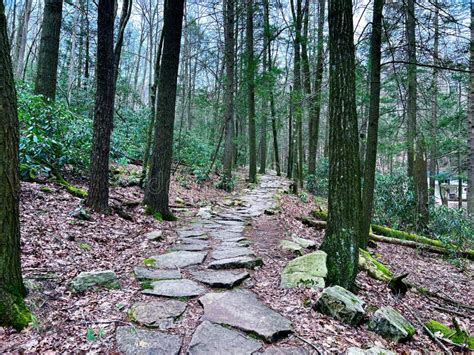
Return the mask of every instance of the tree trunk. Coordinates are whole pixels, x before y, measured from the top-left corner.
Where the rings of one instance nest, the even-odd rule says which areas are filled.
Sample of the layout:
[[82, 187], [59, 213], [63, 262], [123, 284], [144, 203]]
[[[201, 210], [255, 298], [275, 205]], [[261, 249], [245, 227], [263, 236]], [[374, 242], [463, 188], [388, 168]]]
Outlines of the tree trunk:
[[15, 44], [14, 61], [16, 70], [15, 71], [16, 77], [20, 78], [23, 71], [26, 46], [27, 41], [28, 29], [30, 17], [32, 10], [32, 0], [25, 0], [25, 2], [19, 24], [19, 28], [16, 39]]
[[353, 39], [352, 0], [330, 0], [329, 5], [329, 48], [330, 52], [329, 95], [329, 119], [330, 123], [329, 152], [329, 173], [328, 226], [324, 240], [320, 248], [328, 254], [327, 264], [328, 268], [328, 284], [336, 284], [348, 289], [352, 288], [357, 273], [358, 257], [358, 243], [360, 239], [361, 202], [360, 189], [360, 171], [358, 133], [355, 92], [355, 51]]
[[290, 88], [289, 110], [288, 127], [288, 148], [287, 171], [287, 177], [288, 179], [292, 179], [294, 174], [293, 170], [294, 162], [294, 154], [293, 156], [294, 151], [293, 146], [294, 146], [293, 131], [293, 102], [291, 94], [292, 90], [291, 85]]
[[326, 0], [319, 0], [318, 22], [317, 35], [316, 74], [314, 84], [313, 97], [310, 103], [310, 117], [309, 142], [308, 165], [308, 174], [314, 176], [316, 172], [316, 158], [318, 142], [320, 120], [321, 102], [321, 91], [324, 66], [324, 30], [325, 8], [325, 4]]
[[253, 21], [254, 11], [253, 4], [254, 0], [247, 0], [246, 3], [247, 7], [246, 32], [246, 36], [247, 82], [248, 130], [249, 150], [249, 182], [254, 183], [257, 181], [256, 176], [257, 171], [256, 162], [256, 138], [255, 107], [255, 72], [254, 45], [254, 25]]
[[368, 125], [367, 146], [365, 157], [364, 172], [364, 180], [362, 198], [361, 241], [360, 239], [359, 248], [367, 249], [368, 236], [372, 215], [377, 151], [378, 137], [378, 128], [380, 113], [380, 74], [381, 52], [382, 28], [382, 16], [384, 0], [374, 0], [371, 41], [370, 58], [370, 96]]
[[159, 77], [158, 92], [155, 119], [155, 132], [151, 163], [149, 178], [145, 194], [144, 202], [152, 213], [159, 212], [164, 219], [174, 219], [169, 209], [169, 188], [170, 182], [173, 151], [173, 137], [178, 69], [179, 65], [180, 45], [182, 30], [182, 25], [184, 6], [184, 0], [176, 0], [168, 3], [165, 8], [163, 31], [164, 40], [162, 57]]
[[468, 145], [469, 149], [468, 168], [468, 186], [467, 209], [470, 214], [474, 214], [474, 3], [471, 1], [471, 19], [470, 30], [471, 34], [470, 47], [470, 73], [469, 77], [468, 118], [469, 132]]
[[109, 182], [108, 176], [109, 166], [109, 158], [111, 134], [113, 126], [114, 104], [114, 78], [115, 70], [114, 65], [115, 61], [114, 54], [114, 8], [115, 4], [114, 0], [100, 0], [98, 8], [98, 28], [96, 78], [96, 95], [91, 158], [91, 169], [88, 196], [86, 200], [86, 205], [99, 212], [108, 210]]
[[234, 136], [233, 130], [234, 126], [234, 122], [233, 118], [234, 112], [234, 52], [235, 45], [234, 28], [235, 7], [234, 4], [234, 0], [225, 0], [224, 3], [224, 23], [225, 45], [225, 66], [226, 70], [225, 85], [225, 139], [223, 165], [224, 176], [223, 178], [222, 185], [224, 189], [229, 190], [231, 186], [233, 156], [234, 146], [233, 142]]
[[408, 65], [407, 82], [408, 80], [407, 107], [407, 149], [408, 171], [408, 176], [414, 178], [415, 145], [416, 133], [416, 103], [417, 99], [416, 97], [417, 93], [416, 72], [416, 50], [415, 27], [415, 4], [414, 0], [407, 0], [406, 11], [406, 33], [408, 45], [407, 47]]
[[0, 306], [0, 326], [12, 326], [19, 330], [27, 326], [30, 320], [30, 314], [23, 301], [26, 291], [22, 279], [20, 259], [20, 231], [19, 208], [19, 196], [20, 188], [18, 167], [19, 126], [17, 112], [17, 102], [12, 65], [10, 57], [10, 49], [7, 31], [7, 25], [3, 0], [0, 0], [0, 127], [0, 179]]
[[438, 65], [439, 47], [439, 14], [438, 1], [434, 0], [434, 34], [433, 63], [435, 67], [433, 71], [432, 90], [432, 101], [431, 124], [431, 143], [430, 150], [429, 173], [429, 178], [430, 188], [429, 193], [433, 198], [435, 195], [435, 177], [437, 173], [436, 169], [437, 165], [437, 128], [438, 102], [437, 98], [438, 94], [438, 70], [436, 67]]
[[60, 38], [62, 15], [63, 0], [46, 0], [43, 15], [41, 40], [40, 42], [38, 64], [35, 85], [35, 94], [42, 95], [46, 98], [55, 101], [56, 92], [58, 61]]

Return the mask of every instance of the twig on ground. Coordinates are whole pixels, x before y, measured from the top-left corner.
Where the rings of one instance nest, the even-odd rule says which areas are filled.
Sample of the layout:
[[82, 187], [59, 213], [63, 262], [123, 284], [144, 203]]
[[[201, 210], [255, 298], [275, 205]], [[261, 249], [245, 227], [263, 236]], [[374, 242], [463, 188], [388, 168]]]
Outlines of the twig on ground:
[[309, 345], [314, 349], [315, 349], [318, 354], [322, 354], [323, 352], [314, 344], [308, 340], [296, 334], [293, 335], [302, 341]]

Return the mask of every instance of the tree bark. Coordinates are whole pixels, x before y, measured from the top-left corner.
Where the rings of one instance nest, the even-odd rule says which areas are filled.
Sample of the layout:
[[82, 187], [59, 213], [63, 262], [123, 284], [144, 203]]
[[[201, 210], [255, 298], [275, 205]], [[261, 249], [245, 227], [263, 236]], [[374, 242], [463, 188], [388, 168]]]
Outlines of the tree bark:
[[225, 85], [225, 139], [223, 165], [224, 179], [222, 182], [222, 186], [227, 190], [231, 187], [230, 183], [232, 179], [232, 169], [234, 146], [233, 142], [234, 136], [233, 130], [234, 126], [234, 122], [233, 118], [234, 112], [234, 55], [235, 42], [234, 29], [235, 7], [234, 0], [225, 0], [224, 3], [225, 8], [224, 15], [225, 54], [225, 66], [226, 70]]
[[384, 0], [374, 0], [372, 26], [371, 44], [370, 53], [370, 96], [368, 125], [367, 146], [365, 157], [364, 172], [364, 180], [362, 198], [361, 240], [358, 246], [363, 249], [367, 248], [369, 228], [372, 216], [377, 152], [378, 136], [378, 129], [380, 113], [380, 73], [381, 55], [382, 25]]
[[88, 196], [86, 200], [86, 205], [98, 212], [103, 212], [108, 210], [109, 184], [108, 174], [109, 170], [109, 158], [111, 134], [113, 127], [114, 101], [114, 78], [115, 72], [114, 43], [114, 14], [115, 0], [100, 0], [98, 7], [98, 27], [96, 77], [96, 95], [91, 158], [91, 169]]
[[256, 163], [256, 144], [255, 101], [255, 70], [254, 47], [254, 22], [253, 18], [254, 14], [254, 0], [247, 0], [246, 3], [247, 16], [246, 21], [246, 37], [247, 81], [247, 89], [248, 129], [249, 151], [249, 180], [251, 183], [255, 183], [257, 170]]
[[361, 202], [360, 187], [360, 171], [358, 133], [355, 92], [355, 49], [353, 41], [352, 0], [330, 0], [329, 5], [329, 39], [330, 61], [329, 84], [329, 119], [330, 123], [329, 152], [329, 172], [328, 227], [321, 247], [328, 255], [327, 263], [328, 269], [327, 279], [329, 284], [336, 284], [348, 289], [352, 288], [357, 273], [358, 259], [358, 243], [360, 239]]
[[416, 67], [416, 52], [415, 23], [415, 0], [407, 0], [406, 11], [406, 34], [408, 46], [407, 47], [408, 65], [407, 82], [408, 80], [407, 107], [407, 149], [408, 171], [408, 176], [414, 178], [415, 147], [416, 131], [417, 126], [416, 122], [417, 98]]
[[438, 70], [436, 67], [438, 65], [439, 47], [439, 14], [438, 1], [434, 0], [434, 35], [433, 58], [433, 63], [435, 67], [433, 71], [432, 90], [432, 100], [431, 123], [431, 142], [430, 149], [429, 172], [429, 186], [430, 188], [429, 193], [433, 198], [435, 195], [435, 177], [437, 173], [437, 128], [438, 124], [437, 120], [438, 110]]
[[56, 93], [57, 75], [59, 55], [60, 34], [61, 30], [62, 14], [63, 0], [46, 0], [44, 9], [42, 27], [42, 31], [39, 50], [38, 64], [35, 85], [35, 94], [42, 95], [46, 98], [54, 101]]
[[17, 111], [17, 103], [12, 64], [10, 56], [10, 48], [7, 31], [7, 25], [3, 0], [0, 0], [0, 128], [0, 178], [0, 326], [12, 326], [19, 330], [27, 326], [30, 320], [30, 314], [23, 301], [26, 291], [22, 279], [20, 259], [20, 231], [19, 208], [19, 195], [20, 189], [18, 165], [19, 161], [19, 127]]
[[20, 78], [23, 71], [26, 46], [30, 16], [32, 11], [32, 4], [33, 0], [25, 0], [25, 2], [19, 24], [19, 28], [16, 39], [15, 44], [14, 61], [15, 71], [16, 77]]
[[174, 218], [169, 209], [169, 190], [173, 150], [173, 137], [178, 69], [179, 65], [180, 47], [184, 6], [184, 0], [176, 0], [168, 2], [165, 8], [163, 29], [164, 37], [163, 51], [159, 77], [158, 92], [155, 119], [155, 133], [149, 178], [145, 194], [144, 202], [153, 213], [161, 213], [162, 217], [166, 219], [172, 219]]
[[468, 168], [468, 186], [467, 209], [470, 214], [474, 214], [474, 3], [471, 1], [471, 18], [470, 31], [471, 35], [470, 44], [470, 74], [469, 78], [468, 117], [469, 134], [468, 145], [469, 149]]

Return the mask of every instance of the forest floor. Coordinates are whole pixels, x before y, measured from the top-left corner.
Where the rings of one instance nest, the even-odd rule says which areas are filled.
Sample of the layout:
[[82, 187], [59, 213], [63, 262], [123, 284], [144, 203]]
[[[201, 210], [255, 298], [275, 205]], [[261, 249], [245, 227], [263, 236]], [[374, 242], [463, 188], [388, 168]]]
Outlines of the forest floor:
[[[277, 346], [304, 349], [309, 353], [315, 352], [312, 343], [322, 352], [344, 352], [348, 347], [355, 346], [365, 348], [374, 345], [400, 352], [441, 350], [422, 330], [411, 312], [417, 314], [422, 321], [433, 319], [449, 324], [452, 316], [439, 301], [409, 291], [405, 297], [393, 296], [385, 283], [371, 279], [363, 271], [357, 276], [358, 294], [368, 305], [366, 313], [370, 314], [380, 306], [391, 305], [397, 309], [418, 328], [413, 340], [400, 344], [392, 343], [369, 331], [366, 323], [354, 328], [317, 312], [311, 307], [322, 290], [304, 289], [283, 289], [279, 287], [281, 270], [295, 255], [281, 249], [278, 243], [294, 234], [321, 243], [324, 233], [304, 225], [296, 218], [308, 214], [314, 207], [313, 198], [308, 198], [306, 202], [294, 195], [286, 194], [273, 202], [280, 204], [280, 213], [270, 215], [262, 214], [267, 204], [261, 204], [261, 196], [268, 203], [278, 188], [270, 186], [267, 193], [261, 187], [246, 186], [243, 172], [238, 173], [238, 183], [233, 194], [214, 188], [215, 181], [209, 181], [199, 185], [193, 182], [193, 177], [180, 175], [178, 171], [172, 182], [170, 201], [175, 207], [178, 222], [161, 222], [145, 214], [141, 205], [132, 204], [124, 209], [133, 220], [129, 221], [115, 214], [107, 215], [93, 214], [91, 221], [81, 221], [70, 215], [80, 204], [80, 200], [54, 184], [21, 183], [22, 262], [25, 281], [29, 289], [28, 303], [34, 314], [34, 321], [30, 327], [20, 332], [0, 327], [0, 353], [17, 352], [117, 352], [116, 331], [118, 327], [131, 325], [127, 314], [133, 304], [150, 298], [142, 293], [140, 283], [132, 276], [135, 266], [144, 266], [143, 261], [150, 256], [163, 254], [174, 247], [179, 240], [178, 231], [188, 230], [200, 208], [209, 206], [214, 210], [229, 212], [238, 211], [241, 200], [248, 208], [243, 213], [258, 211], [247, 216], [243, 232], [255, 254], [263, 259], [263, 265], [250, 272], [251, 276], [241, 286], [257, 295], [258, 301], [292, 322], [294, 332], [278, 341]], [[474, 266], [471, 261], [457, 266], [441, 256], [399, 246], [378, 243], [377, 248], [370, 250], [396, 274], [409, 273], [408, 280], [474, 308]], [[100, 270], [113, 269], [118, 276], [121, 286], [120, 290], [96, 289], [74, 295], [66, 285], [82, 271]], [[187, 304], [185, 312], [169, 333], [180, 336], [183, 340], [182, 352], [184, 354], [203, 313], [203, 308], [196, 298], [186, 298]], [[117, 185], [110, 190], [113, 203], [142, 200], [142, 193], [139, 187]], [[474, 314], [459, 308], [461, 322], [473, 333]], [[160, 242], [147, 240], [144, 235], [153, 230], [162, 230], [164, 238]], [[261, 183], [269, 185], [274, 180], [263, 177]], [[287, 185], [283, 179], [279, 181], [283, 189]], [[122, 185], [126, 185], [127, 178], [120, 178]], [[262, 349], [273, 346], [265, 344]]]

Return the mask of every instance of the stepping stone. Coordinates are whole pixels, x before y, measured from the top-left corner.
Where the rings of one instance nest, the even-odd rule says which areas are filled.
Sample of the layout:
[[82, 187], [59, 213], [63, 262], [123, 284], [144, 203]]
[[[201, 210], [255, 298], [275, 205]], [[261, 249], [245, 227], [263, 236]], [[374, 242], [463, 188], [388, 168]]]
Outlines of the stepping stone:
[[391, 340], [397, 342], [411, 338], [415, 334], [416, 330], [414, 326], [397, 311], [397, 310], [390, 306], [382, 307], [375, 312], [368, 325], [369, 330], [372, 330], [386, 338]]
[[163, 236], [163, 232], [160, 230], [157, 230], [150, 232], [146, 234], [145, 233], [145, 237], [149, 240], [153, 241], [157, 241], [161, 240]]
[[209, 293], [199, 298], [199, 302], [203, 305], [204, 309], [203, 320], [208, 320], [216, 323], [228, 325], [245, 331], [254, 333], [263, 338], [268, 342], [272, 342], [292, 332], [292, 325], [290, 321], [266, 306], [258, 300], [255, 294], [246, 290], [241, 290], [237, 291], [228, 291], [220, 293]]
[[212, 262], [207, 266], [211, 269], [226, 269], [245, 268], [252, 269], [263, 264], [262, 259], [258, 257], [243, 256], [239, 257], [217, 260]]
[[280, 286], [283, 288], [308, 287], [315, 288], [324, 288], [325, 284], [324, 278], [327, 276], [327, 269], [326, 264], [327, 254], [322, 251], [317, 251], [294, 259], [289, 262], [282, 272]]
[[194, 243], [182, 243], [184, 244], [179, 244], [176, 246], [172, 248], [179, 251], [204, 251], [209, 249], [209, 245], [208, 244]]
[[207, 284], [212, 287], [227, 288], [232, 288], [241, 283], [245, 279], [250, 276], [248, 272], [224, 271], [197, 271], [191, 273], [194, 279], [203, 283]]
[[361, 348], [355, 347], [351, 347], [347, 349], [346, 354], [347, 355], [396, 355], [396, 353], [390, 350], [385, 349], [375, 346], [365, 350]]
[[117, 276], [114, 271], [110, 270], [103, 270], [99, 271], [82, 272], [80, 273], [67, 285], [72, 292], [77, 293], [83, 292], [91, 288], [98, 286], [110, 289], [119, 289], [120, 285], [118, 281]]
[[340, 321], [353, 325], [359, 324], [362, 320], [365, 314], [364, 308], [365, 302], [363, 301], [351, 292], [337, 285], [336, 286], [325, 288], [320, 297], [315, 304], [315, 308], [322, 313], [331, 316]]
[[164, 301], [159, 301], [139, 302], [134, 304], [130, 309], [128, 313], [130, 319], [140, 325], [152, 328], [166, 329], [172, 327], [176, 321], [184, 312], [186, 308], [186, 304], [187, 303], [175, 300], [168, 300]]
[[182, 345], [182, 340], [179, 336], [166, 334], [158, 331], [138, 329], [130, 326], [119, 326], [116, 331], [116, 337], [117, 347], [120, 353], [127, 355], [147, 355], [151, 354], [164, 355], [178, 355]]
[[201, 230], [179, 230], [181, 231], [177, 231], [179, 238], [193, 238], [202, 237], [200, 238], [207, 237], [206, 232]]
[[157, 268], [170, 269], [183, 268], [188, 266], [201, 264], [204, 260], [206, 258], [207, 252], [200, 252], [180, 251], [177, 251], [155, 256], [150, 257], [155, 260], [155, 264], [153, 266]]
[[284, 240], [280, 242], [280, 247], [285, 251], [287, 251], [299, 254], [301, 255], [302, 251], [303, 251], [303, 247], [297, 243], [292, 241], [286, 240]]
[[293, 234], [292, 238], [294, 242], [298, 244], [302, 247], [306, 249], [308, 248], [312, 248], [316, 247], [316, 242], [315, 242], [312, 240], [307, 239], [298, 237], [294, 235]]
[[215, 236], [213, 237], [224, 242], [238, 242], [247, 240], [244, 236], [239, 233], [232, 236]]
[[262, 354], [269, 355], [308, 355], [311, 353], [305, 349], [306, 348], [298, 347], [278, 347], [274, 346], [269, 348], [265, 350]]
[[252, 250], [246, 247], [238, 247], [234, 248], [220, 248], [213, 251], [211, 255], [213, 259], [219, 260], [233, 258], [243, 256], [255, 256], [255, 255]]
[[134, 271], [135, 275], [138, 280], [155, 280], [176, 279], [181, 279], [181, 274], [179, 270], [162, 270], [150, 269], [143, 267], [135, 267]]
[[190, 343], [187, 354], [189, 355], [228, 354], [252, 354], [261, 348], [263, 344], [256, 340], [250, 338], [238, 332], [204, 320], [196, 329]]
[[152, 289], [146, 289], [141, 292], [144, 294], [168, 297], [189, 297], [200, 296], [206, 292], [205, 288], [194, 281], [186, 279], [181, 279], [179, 280], [168, 280], [156, 281], [151, 283]]

